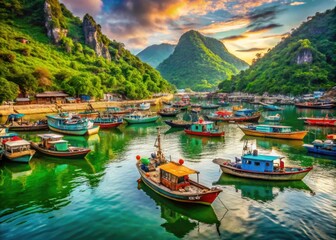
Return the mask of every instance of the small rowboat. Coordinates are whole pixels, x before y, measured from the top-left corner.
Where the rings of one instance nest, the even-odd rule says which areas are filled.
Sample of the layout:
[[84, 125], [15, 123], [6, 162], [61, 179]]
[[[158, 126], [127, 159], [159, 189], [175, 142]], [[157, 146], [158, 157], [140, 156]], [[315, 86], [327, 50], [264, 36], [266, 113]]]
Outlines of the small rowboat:
[[91, 150], [87, 148], [77, 147], [73, 147], [69, 146], [68, 141], [62, 139], [63, 137], [62, 135], [54, 134], [40, 134], [42, 135], [37, 135], [41, 138], [41, 142], [37, 143], [33, 142], [30, 143], [32, 148], [33, 148], [39, 152], [49, 156], [67, 158], [84, 158]]
[[[158, 137], [156, 141], [158, 150], [156, 152], [151, 154], [151, 158], [142, 158], [138, 155], [136, 157], [137, 161], [136, 166], [142, 178], [137, 181], [141, 181], [144, 183], [155, 192], [169, 199], [180, 202], [202, 204], [207, 205], [211, 205], [212, 203], [217, 197], [222, 190], [215, 188], [209, 188], [203, 185], [198, 182], [198, 171], [191, 169], [183, 165], [184, 162], [181, 158], [178, 163], [173, 161], [167, 162], [161, 149], [161, 143], [159, 129], [158, 131]], [[197, 173], [197, 182], [189, 179], [189, 175]]]
[[305, 123], [309, 125], [327, 126], [336, 126], [336, 118], [332, 118], [328, 117], [328, 113], [325, 117], [319, 117], [321, 118], [315, 117], [307, 117], [297, 118], [300, 120], [304, 120], [304, 124]]
[[[266, 180], [278, 181], [301, 180], [314, 168], [312, 167], [285, 166], [284, 162], [282, 161], [283, 157], [257, 154], [259, 153], [256, 149], [252, 152], [247, 146], [247, 141], [244, 148], [243, 156], [242, 154], [241, 159], [236, 157], [236, 161], [232, 161], [228, 159], [224, 159], [218, 158], [213, 160], [214, 163], [219, 165], [224, 173], [232, 175], [246, 178], [250, 178]], [[279, 160], [279, 163], [274, 163], [275, 160]]]
[[314, 153], [318, 154], [331, 156], [335, 158], [336, 156], [336, 134], [330, 134], [328, 135], [327, 136], [327, 140], [324, 141], [320, 140], [317, 139], [312, 142], [312, 144], [303, 144], [303, 145], [310, 153]]
[[221, 137], [225, 135], [224, 131], [220, 131], [219, 129], [214, 128], [214, 123], [209, 121], [203, 121], [201, 118], [198, 122], [194, 122], [189, 129], [184, 129], [185, 133], [192, 135], [202, 136], [209, 137]]
[[267, 116], [264, 117], [266, 122], [280, 122], [281, 118], [281, 115], [279, 114], [275, 114], [277, 115]]
[[298, 103], [294, 105], [298, 108], [306, 108], [323, 109], [331, 109], [335, 107], [333, 103], [316, 103], [310, 102], [307, 102], [303, 103]]
[[134, 113], [129, 115], [128, 115], [124, 117], [124, 119], [127, 123], [132, 124], [136, 124], [147, 123], [156, 122], [160, 117], [159, 115], [145, 114]]
[[245, 134], [246, 135], [262, 137], [274, 138], [287, 139], [298, 140], [302, 140], [308, 132], [309, 131], [292, 131], [291, 127], [290, 126], [270, 125], [248, 125], [248, 126], [241, 127], [243, 126], [238, 126]]
[[227, 116], [217, 115], [208, 115], [205, 117], [209, 120], [214, 121], [227, 122], [231, 123], [238, 122], [258, 122], [259, 118], [260, 120], [261, 114], [258, 112], [250, 116], [239, 116], [241, 117], [234, 116], [230, 115], [232, 116], [226, 115]]
[[160, 115], [166, 117], [175, 117], [179, 112], [180, 114], [180, 110], [179, 109], [171, 108], [165, 108], [161, 109], [158, 113]]
[[46, 130], [48, 129], [48, 125], [47, 120], [39, 120], [34, 122], [24, 121], [23, 122], [23, 118], [24, 114], [10, 114], [7, 119], [5, 125], [9, 126], [8, 127], [8, 130], [13, 131], [35, 131]]
[[110, 128], [115, 128], [122, 124], [123, 123], [123, 119], [121, 117], [117, 117], [107, 113], [101, 115], [94, 119], [94, 125], [97, 126], [101, 126], [99, 127], [105, 129]]

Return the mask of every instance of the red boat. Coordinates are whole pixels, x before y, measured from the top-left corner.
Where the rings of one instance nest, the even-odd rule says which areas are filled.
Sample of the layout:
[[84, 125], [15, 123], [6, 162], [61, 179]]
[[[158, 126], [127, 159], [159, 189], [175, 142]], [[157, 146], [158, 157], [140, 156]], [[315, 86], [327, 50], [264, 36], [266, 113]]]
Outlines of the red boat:
[[193, 135], [211, 137], [221, 137], [225, 135], [224, 131], [219, 131], [219, 129], [218, 128], [214, 128], [214, 122], [209, 121], [205, 121], [202, 119], [201, 118], [198, 122], [192, 123], [191, 127], [188, 129], [183, 130], [188, 134]]
[[327, 114], [324, 118], [311, 117], [307, 117], [299, 118], [298, 119], [304, 120], [305, 123], [309, 125], [313, 125], [328, 126], [336, 126], [336, 118], [329, 118]]
[[111, 115], [113, 114], [106, 113], [94, 119], [94, 125], [99, 126], [104, 129], [111, 128], [115, 128], [122, 124], [123, 122], [123, 118], [115, 116]]
[[301, 108], [306, 108], [323, 109], [330, 109], [334, 108], [334, 104], [332, 103], [320, 103], [310, 102], [306, 102], [304, 103], [299, 103], [295, 104], [296, 107]]

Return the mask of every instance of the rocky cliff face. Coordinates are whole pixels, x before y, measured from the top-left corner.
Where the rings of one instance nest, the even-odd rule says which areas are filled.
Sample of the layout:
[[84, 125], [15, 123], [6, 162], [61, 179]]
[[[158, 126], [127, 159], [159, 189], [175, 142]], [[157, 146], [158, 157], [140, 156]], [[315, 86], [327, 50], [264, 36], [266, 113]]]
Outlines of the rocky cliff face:
[[100, 30], [100, 26], [96, 24], [94, 20], [90, 15], [86, 14], [84, 17], [83, 22], [83, 28], [85, 40], [85, 44], [89, 45], [90, 47], [94, 49], [97, 55], [97, 56], [101, 56], [108, 60], [112, 60], [107, 46], [102, 42], [101, 38], [102, 34]]
[[52, 13], [52, 7], [48, 1], [45, 1], [44, 6], [45, 22], [45, 26], [47, 30], [47, 34], [49, 38], [51, 38], [54, 43], [58, 43], [62, 38], [67, 36], [68, 31], [67, 29], [63, 29], [56, 23], [57, 19], [56, 20]]
[[296, 63], [300, 65], [301, 64], [308, 63], [312, 63], [313, 59], [313, 57], [312, 53], [309, 49], [305, 49], [301, 51], [300, 52], [296, 58]]

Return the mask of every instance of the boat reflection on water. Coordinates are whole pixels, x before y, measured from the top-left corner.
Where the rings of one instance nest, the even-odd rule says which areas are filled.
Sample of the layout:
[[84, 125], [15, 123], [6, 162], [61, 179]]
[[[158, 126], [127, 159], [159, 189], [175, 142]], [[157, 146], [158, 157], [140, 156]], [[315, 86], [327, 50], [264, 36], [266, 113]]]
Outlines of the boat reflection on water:
[[[31, 164], [25, 164], [9, 162], [5, 162], [3, 168], [6, 173], [10, 175], [12, 180], [17, 180], [23, 182], [21, 183], [25, 182], [26, 178], [30, 175], [32, 174], [32, 169], [30, 165]], [[3, 177], [2, 175], [1, 178]]]
[[138, 136], [142, 136], [147, 135], [150, 133], [156, 132], [156, 127], [160, 125], [159, 123], [155, 122], [151, 123], [135, 124], [129, 124], [125, 126], [125, 131], [127, 131], [129, 133], [135, 134]]
[[212, 207], [192, 204], [192, 205], [172, 201], [166, 198], [162, 197], [150, 189], [149, 187], [142, 183], [139, 183], [138, 188], [144, 191], [149, 197], [155, 201], [156, 205], [160, 207], [161, 211], [161, 217], [167, 221], [160, 225], [167, 231], [175, 235], [176, 237], [181, 238], [188, 234], [190, 232], [197, 227], [200, 229], [202, 228], [202, 224], [213, 225], [218, 230], [220, 223]]
[[288, 147], [295, 148], [302, 148], [303, 142], [304, 141], [298, 140], [291, 140], [289, 141], [285, 139], [277, 139], [258, 137], [247, 136], [243, 136], [241, 140], [241, 142], [243, 142], [247, 140], [250, 142], [256, 141], [256, 144], [257, 148], [268, 149], [268, 150], [273, 148], [271, 147], [275, 147], [279, 149], [288, 148]]
[[271, 201], [277, 197], [280, 192], [284, 192], [287, 189], [291, 189], [295, 190], [308, 192], [312, 195], [316, 194], [302, 181], [271, 181], [259, 180], [247, 179], [233, 176], [223, 173], [218, 180], [218, 181], [213, 183], [213, 185], [217, 185], [234, 186], [237, 193], [240, 189], [242, 198], [247, 198], [263, 202]]

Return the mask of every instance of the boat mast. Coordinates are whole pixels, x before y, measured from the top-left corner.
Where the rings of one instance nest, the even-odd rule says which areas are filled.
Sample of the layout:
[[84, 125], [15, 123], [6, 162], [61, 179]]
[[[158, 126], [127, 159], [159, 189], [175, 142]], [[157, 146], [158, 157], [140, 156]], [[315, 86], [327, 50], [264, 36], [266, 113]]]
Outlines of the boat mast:
[[161, 141], [160, 128], [158, 127], [157, 126], [158, 136], [154, 146], [157, 147], [157, 159], [158, 159], [160, 164], [165, 163], [166, 163], [166, 160], [162, 151], [161, 146]]

